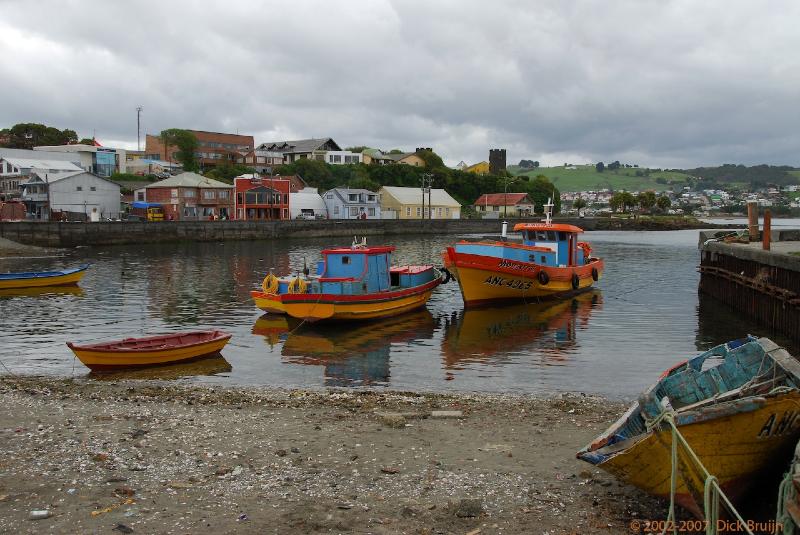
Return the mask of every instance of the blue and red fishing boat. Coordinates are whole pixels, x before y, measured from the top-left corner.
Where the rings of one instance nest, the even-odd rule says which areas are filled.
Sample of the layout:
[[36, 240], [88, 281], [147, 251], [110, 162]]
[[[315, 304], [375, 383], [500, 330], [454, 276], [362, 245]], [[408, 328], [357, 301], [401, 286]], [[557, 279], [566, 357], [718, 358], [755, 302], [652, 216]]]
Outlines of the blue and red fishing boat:
[[307, 270], [294, 276], [278, 277], [271, 273], [262, 281], [262, 289], [250, 292], [256, 305], [267, 312], [280, 313], [308, 321], [331, 320], [357, 320], [383, 318], [414, 310], [425, 305], [434, 289], [442, 282], [442, 273], [431, 265], [391, 266], [391, 255], [396, 248], [392, 246], [368, 247], [364, 240], [349, 247], [326, 249], [321, 252], [323, 259], [317, 263], [317, 275], [310, 275]]
[[604, 264], [602, 260], [592, 256], [590, 244], [578, 240], [578, 235], [584, 230], [574, 225], [553, 223], [550, 216], [553, 204], [549, 202], [546, 206], [546, 220], [542, 222], [516, 224], [513, 230], [522, 234], [522, 242], [509, 241], [505, 236], [506, 222], [503, 223], [503, 238], [496, 241], [462, 241], [446, 249], [443, 255], [444, 265], [458, 281], [465, 305], [483, 305], [501, 301], [536, 301], [540, 299], [567, 297], [591, 287], [602, 275]]

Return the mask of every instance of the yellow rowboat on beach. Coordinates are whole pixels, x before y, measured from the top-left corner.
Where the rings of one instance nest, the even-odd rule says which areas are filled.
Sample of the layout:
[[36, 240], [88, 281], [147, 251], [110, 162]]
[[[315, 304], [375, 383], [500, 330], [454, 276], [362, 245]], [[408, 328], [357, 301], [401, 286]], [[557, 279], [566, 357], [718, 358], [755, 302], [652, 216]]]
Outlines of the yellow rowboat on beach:
[[188, 361], [218, 354], [228, 342], [232, 335], [219, 330], [172, 333], [141, 338], [128, 338], [117, 341], [86, 345], [78, 345], [67, 341], [67, 346], [71, 349], [82, 363], [94, 371], [112, 369], [161, 365]]
[[[616, 422], [596, 440], [577, 453], [577, 457], [607, 471], [626, 483], [634, 485], [658, 497], [669, 499], [671, 492], [673, 432], [665, 417], [669, 418], [710, 475], [716, 477], [720, 487], [734, 504], [749, 492], [759, 476], [784, 459], [788, 461], [800, 435], [800, 362], [769, 339], [752, 337], [718, 346], [669, 370]], [[686, 449], [679, 448], [676, 460], [677, 485], [674, 501], [700, 518], [704, 509], [704, 489], [706, 475]]]
[[90, 265], [86, 264], [76, 268], [59, 271], [39, 272], [34, 272], [0, 273], [0, 290], [26, 288], [31, 288], [55, 286], [62, 286], [77, 285]]

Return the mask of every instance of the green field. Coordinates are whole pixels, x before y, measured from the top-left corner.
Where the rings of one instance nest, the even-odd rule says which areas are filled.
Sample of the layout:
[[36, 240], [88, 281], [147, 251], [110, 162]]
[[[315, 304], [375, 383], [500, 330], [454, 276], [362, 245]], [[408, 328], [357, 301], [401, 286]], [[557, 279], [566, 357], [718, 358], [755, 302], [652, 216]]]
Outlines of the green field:
[[597, 172], [594, 165], [582, 165], [570, 170], [564, 167], [542, 167], [532, 170], [523, 170], [517, 166], [509, 166], [508, 171], [515, 175], [526, 175], [533, 177], [540, 175], [544, 175], [562, 192], [583, 191], [605, 189], [637, 191], [648, 190], [663, 191], [671, 188], [670, 184], [661, 184], [656, 182], [656, 178], [664, 178], [667, 182], [672, 181], [681, 185], [686, 183], [687, 175], [679, 172], [657, 171], [650, 171], [650, 176], [638, 177], [636, 171], [645, 169], [629, 168], [623, 168], [613, 171], [606, 170], [601, 173]]

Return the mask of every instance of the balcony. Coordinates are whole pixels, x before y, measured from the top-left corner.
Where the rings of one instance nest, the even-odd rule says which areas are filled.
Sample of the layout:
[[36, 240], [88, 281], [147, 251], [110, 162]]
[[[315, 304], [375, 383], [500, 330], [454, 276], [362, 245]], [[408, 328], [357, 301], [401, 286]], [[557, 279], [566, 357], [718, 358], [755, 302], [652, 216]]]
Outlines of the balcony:
[[23, 194], [21, 198], [23, 201], [38, 202], [47, 202], [47, 193], [31, 193], [29, 194]]

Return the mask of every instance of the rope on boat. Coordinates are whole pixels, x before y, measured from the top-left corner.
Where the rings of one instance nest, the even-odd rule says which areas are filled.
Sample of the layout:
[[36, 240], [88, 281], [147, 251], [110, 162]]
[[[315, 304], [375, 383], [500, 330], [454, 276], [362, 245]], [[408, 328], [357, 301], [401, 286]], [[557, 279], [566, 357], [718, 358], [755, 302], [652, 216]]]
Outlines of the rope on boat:
[[776, 519], [776, 525], [781, 526], [781, 535], [795, 535], [795, 524], [793, 519], [786, 510], [785, 505], [788, 501], [794, 501], [797, 494], [793, 484], [793, 471], [790, 466], [790, 469], [784, 476], [779, 486], [777, 507], [775, 521]]
[[719, 516], [720, 498], [727, 508], [740, 523], [743, 530], [749, 535], [754, 535], [739, 513], [722, 490], [716, 477], [709, 473], [697, 455], [677, 428], [674, 417], [674, 411], [663, 410], [654, 420], [646, 420], [647, 429], [651, 431], [665, 422], [671, 429], [671, 463], [670, 502], [668, 515], [661, 535], [666, 535], [671, 525], [673, 535], [678, 535], [677, 524], [675, 520], [675, 497], [677, 489], [678, 443], [682, 446], [689, 458], [699, 470], [705, 479], [704, 490], [704, 514], [706, 522], [706, 535], [718, 535], [717, 524]]

